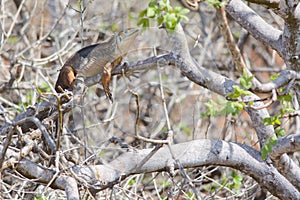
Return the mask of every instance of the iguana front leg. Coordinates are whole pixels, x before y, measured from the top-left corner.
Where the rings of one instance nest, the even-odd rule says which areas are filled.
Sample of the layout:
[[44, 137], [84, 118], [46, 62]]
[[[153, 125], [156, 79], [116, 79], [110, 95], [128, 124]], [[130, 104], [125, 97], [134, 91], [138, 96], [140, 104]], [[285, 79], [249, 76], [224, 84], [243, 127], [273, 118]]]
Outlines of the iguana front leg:
[[109, 98], [112, 103], [113, 101], [112, 94], [111, 94], [109, 86], [111, 79], [111, 73], [115, 68], [117, 66], [122, 62], [122, 56], [120, 56], [112, 62], [107, 63], [104, 67], [103, 73], [101, 78], [101, 82], [105, 93], [108, 98]]

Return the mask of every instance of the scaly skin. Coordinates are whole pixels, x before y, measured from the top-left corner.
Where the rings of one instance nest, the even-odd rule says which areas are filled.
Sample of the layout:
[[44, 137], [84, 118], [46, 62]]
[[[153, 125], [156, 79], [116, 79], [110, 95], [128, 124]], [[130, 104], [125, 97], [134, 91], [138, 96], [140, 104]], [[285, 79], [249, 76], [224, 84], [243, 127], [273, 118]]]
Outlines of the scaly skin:
[[127, 52], [138, 34], [138, 29], [127, 29], [127, 30], [119, 32], [104, 42], [84, 47], [78, 51], [71, 57], [67, 60], [60, 71], [55, 87], [56, 92], [62, 92], [65, 90], [73, 90], [74, 88], [75, 77], [79, 77], [79, 76], [84, 78], [91, 77], [98, 74], [103, 73], [102, 75], [101, 82], [104, 89], [105, 93], [110, 100], [112, 100], [112, 98], [109, 87], [110, 82], [111, 78], [111, 71], [113, 71], [115, 67], [121, 63], [123, 57]]

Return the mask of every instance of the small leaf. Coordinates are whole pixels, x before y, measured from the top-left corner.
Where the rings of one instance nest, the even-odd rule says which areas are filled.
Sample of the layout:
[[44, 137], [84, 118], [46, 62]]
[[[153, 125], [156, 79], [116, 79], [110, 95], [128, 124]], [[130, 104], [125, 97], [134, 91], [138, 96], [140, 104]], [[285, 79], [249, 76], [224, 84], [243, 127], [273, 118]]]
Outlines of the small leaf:
[[147, 15], [146, 13], [147, 17], [154, 18], [156, 13], [155, 10], [156, 9], [152, 7], [148, 7], [147, 10]]
[[148, 3], [148, 7], [155, 7], [157, 5], [157, 1], [155, 0], [151, 0], [149, 4]]
[[11, 36], [10, 39], [9, 37], [7, 41], [10, 43], [12, 43], [12, 44], [17, 42], [19, 38], [16, 36]]
[[266, 147], [266, 145], [264, 145], [261, 151], [261, 156], [263, 160], [266, 160], [267, 156], [267, 152], [268, 154]]
[[263, 120], [264, 125], [267, 125], [265, 126], [270, 125], [271, 125], [271, 118], [269, 117], [265, 118]]
[[240, 83], [245, 89], [246, 87], [245, 88], [246, 83], [246, 80], [243, 78], [240, 79]]
[[182, 18], [186, 21], [188, 22], [189, 20], [190, 19], [186, 16], [182, 15], [181, 18]]
[[278, 125], [281, 125], [281, 120], [280, 122], [279, 118], [278, 118], [274, 120], [274, 123]]
[[175, 8], [174, 6], [174, 11], [175, 13], [179, 13], [180, 12], [182, 8], [178, 6], [176, 6]]
[[278, 78], [280, 74], [273, 74], [272, 76], [271, 74], [270, 80], [273, 81]]
[[146, 9], [142, 11], [141, 11], [138, 16], [140, 18], [144, 17], [147, 13], [147, 9]]
[[166, 24], [167, 29], [169, 29], [174, 30], [173, 25], [174, 24], [170, 21], [167, 21]]
[[139, 20], [138, 25], [143, 25], [141, 26], [145, 28], [149, 27], [149, 19], [145, 18], [141, 18], [143, 19]]
[[276, 130], [275, 128], [275, 133], [280, 136], [282, 137], [286, 135], [285, 130], [282, 128], [277, 128]]
[[269, 141], [270, 147], [271, 147], [277, 144], [278, 140], [278, 138], [274, 135], [270, 137]]
[[243, 70], [243, 72], [242, 76], [240, 80], [240, 84], [246, 89], [250, 89], [252, 85], [252, 82], [251, 82], [253, 78], [253, 75], [251, 75], [249, 76], [247, 71], [245, 70]]
[[292, 95], [291, 94], [288, 94], [284, 95], [278, 96], [278, 100], [285, 101], [291, 101], [292, 99]]
[[157, 19], [157, 24], [160, 25], [163, 23], [164, 18], [161, 16], [160, 15]]
[[190, 12], [190, 10], [185, 8], [183, 9], [178, 13], [181, 15], [185, 15]]

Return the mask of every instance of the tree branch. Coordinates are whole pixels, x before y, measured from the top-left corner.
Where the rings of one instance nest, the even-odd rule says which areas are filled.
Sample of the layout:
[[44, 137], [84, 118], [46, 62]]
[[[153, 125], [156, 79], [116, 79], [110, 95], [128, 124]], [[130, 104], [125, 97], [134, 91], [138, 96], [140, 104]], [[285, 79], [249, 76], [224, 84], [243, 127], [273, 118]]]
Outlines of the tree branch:
[[280, 1], [281, 0], [245, 0], [248, 2], [257, 4], [262, 5], [268, 7], [266, 8], [278, 9]]
[[[261, 185], [265, 187], [274, 195], [282, 199], [294, 199], [299, 197], [300, 193], [295, 189], [293, 185], [286, 180], [276, 169], [265, 162], [261, 160], [261, 156], [259, 152], [245, 145], [227, 142], [219, 140], [213, 140], [204, 139], [172, 145], [171, 150], [175, 160], [173, 158], [168, 147], [162, 147], [142, 166], [139, 165], [152, 149], [139, 150], [132, 152], [126, 152], [106, 166], [101, 165], [91, 166], [77, 166], [73, 168], [74, 172], [79, 176], [88, 178], [93, 184], [97, 178], [99, 183], [107, 183], [99, 187], [98, 190], [102, 190], [119, 180], [133, 174], [145, 173], [157, 171], [165, 171], [171, 163], [174, 163], [175, 167], [178, 168], [178, 162], [185, 168], [195, 167], [209, 165], [220, 165], [234, 168], [244, 172], [252, 177]], [[135, 166], [141, 166], [138, 168]]]
[[276, 29], [266, 22], [255, 12], [244, 3], [242, 1], [238, 0], [231, 0], [227, 6], [226, 10], [234, 19], [237, 22], [244, 28], [254, 37], [258, 40], [266, 44], [271, 46], [274, 49], [282, 56], [284, 52], [284, 49], [282, 49], [281, 40], [282, 31]]
[[274, 164], [283, 175], [300, 191], [300, 173], [299, 166], [288, 157], [286, 153], [300, 151], [300, 134], [292, 134], [294, 135], [289, 135], [279, 139], [276, 145], [272, 147], [272, 153], [270, 153], [270, 157], [275, 161]]
[[273, 150], [270, 156], [275, 159], [281, 156], [282, 154], [287, 153], [293, 152], [300, 151], [300, 134], [292, 134], [279, 139], [278, 140], [277, 144], [274, 146], [273, 146], [272, 150]]
[[[48, 169], [29, 160], [25, 158], [23, 158], [17, 165], [16, 169], [22, 174], [28, 178], [36, 179], [38, 183], [39, 182], [45, 184], [49, 183], [52, 179], [56, 171]], [[52, 188], [65, 190], [67, 197], [68, 200], [80, 200], [78, 190], [77, 183], [75, 179], [69, 176], [64, 175], [60, 175], [59, 177], [55, 179], [53, 183], [51, 185]]]

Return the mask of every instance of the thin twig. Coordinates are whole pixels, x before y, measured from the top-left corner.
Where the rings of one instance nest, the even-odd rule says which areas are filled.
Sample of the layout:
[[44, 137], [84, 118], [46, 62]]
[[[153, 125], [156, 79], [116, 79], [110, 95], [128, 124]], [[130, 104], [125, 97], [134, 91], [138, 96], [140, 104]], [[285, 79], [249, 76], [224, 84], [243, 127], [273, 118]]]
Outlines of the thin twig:
[[[167, 124], [168, 131], [168, 135], [166, 140], [169, 141], [169, 144], [172, 144], [173, 138], [173, 134], [174, 134], [172, 129], [171, 126], [169, 117], [168, 112], [168, 111], [165, 98], [164, 93], [162, 81], [162, 77], [160, 69], [159, 63], [157, 63], [157, 71], [158, 73], [160, 86], [161, 96], [163, 107], [164, 112]], [[157, 56], [157, 53], [155, 48], [153, 48], [154, 56]]]
[[3, 146], [0, 156], [0, 169], [2, 169], [2, 166], [5, 158], [6, 152], [11, 141], [12, 137], [14, 133], [14, 129], [15, 129], [14, 127], [10, 127], [8, 131], [9, 131], [7, 135], [6, 139], [2, 145]]
[[266, 103], [261, 106], [256, 107], [256, 106], [249, 105], [250, 108], [257, 110], [263, 109], [268, 107], [274, 103], [277, 99], [277, 94], [276, 89], [272, 89], [272, 97], [270, 101]]
[[[62, 13], [50, 29], [50, 31], [38, 40], [30, 45], [15, 56], [15, 58], [17, 58], [24, 54], [27, 51], [36, 45], [40, 44], [43, 41], [54, 31], [56, 27], [59, 23], [60, 21], [66, 13], [66, 11], [68, 7], [69, 6], [66, 6], [63, 11]], [[69, 2], [68, 3], [69, 5]]]
[[[4, 47], [4, 46], [8, 40], [14, 28], [18, 18], [23, 7], [23, 5], [25, 2], [25, 0], [22, 0], [21, 4], [20, 4], [16, 14], [14, 17], [13, 21], [11, 25], [7, 34], [6, 33], [6, 38], [2, 44], [1, 48], [2, 47]], [[3, 32], [4, 34], [4, 31]]]
[[231, 32], [226, 15], [226, 10], [225, 12], [226, 5], [224, 5], [219, 8], [220, 7], [216, 7], [216, 15], [218, 19], [220, 29], [225, 40], [229, 50], [230, 50], [235, 65], [240, 73], [242, 73], [244, 71], [246, 72], [248, 76], [252, 76], [254, 77], [252, 80], [254, 86], [261, 85], [261, 83], [255, 78], [251, 72], [247, 67], [242, 56], [239, 48], [237, 44], [235, 43], [234, 38]]
[[140, 135], [139, 134], [138, 128], [139, 124], [140, 114], [140, 110], [139, 97], [138, 93], [135, 92], [129, 87], [125, 78], [125, 73], [123, 68], [122, 70], [122, 76], [127, 86], [128, 91], [133, 95], [135, 96], [136, 103], [137, 107], [137, 111], [135, 125], [135, 134], [136, 138], [137, 138], [146, 142], [152, 143], [155, 144], [167, 144], [169, 143], [168, 140], [158, 140], [146, 138]]

